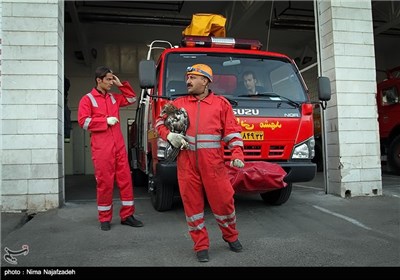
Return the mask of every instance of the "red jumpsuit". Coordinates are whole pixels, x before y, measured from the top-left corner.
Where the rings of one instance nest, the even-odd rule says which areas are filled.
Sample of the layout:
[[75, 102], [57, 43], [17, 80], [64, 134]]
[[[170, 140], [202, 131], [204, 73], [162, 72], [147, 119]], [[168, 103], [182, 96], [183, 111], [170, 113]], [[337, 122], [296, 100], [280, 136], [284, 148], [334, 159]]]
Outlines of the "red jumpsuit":
[[120, 120], [119, 109], [121, 107], [133, 104], [136, 100], [136, 96], [134, 91], [128, 82], [122, 82], [123, 86], [119, 87], [122, 94], [109, 93], [103, 94], [99, 93], [94, 87], [90, 93], [83, 96], [79, 103], [78, 112], [78, 121], [80, 126], [84, 129], [90, 131], [91, 139], [91, 149], [97, 185], [97, 199], [99, 222], [112, 221], [113, 199], [113, 191], [115, 179], [119, 188], [121, 202], [122, 204], [119, 215], [122, 221], [134, 214], [135, 209], [134, 204], [133, 186], [125, 143], [119, 122], [112, 126], [107, 125], [107, 117], [113, 116]]
[[[232, 158], [244, 160], [243, 151], [243, 141], [240, 133], [241, 128], [237, 123], [231, 106], [225, 98], [210, 93], [207, 97], [200, 101], [191, 95], [174, 99], [173, 104], [179, 108], [185, 108], [188, 114], [189, 124], [186, 134], [189, 144], [189, 149], [180, 151], [177, 160], [177, 170], [179, 187], [190, 235], [194, 243], [194, 251], [201, 251], [209, 248], [209, 240], [204, 218], [204, 191], [211, 209], [222, 232], [222, 236], [225, 241], [232, 242], [238, 240], [238, 232], [236, 228], [236, 219], [233, 195], [234, 191], [226, 172], [221, 145], [222, 140], [231, 148]], [[159, 135], [166, 141], [169, 130], [163, 123], [164, 115], [157, 119], [156, 125]]]

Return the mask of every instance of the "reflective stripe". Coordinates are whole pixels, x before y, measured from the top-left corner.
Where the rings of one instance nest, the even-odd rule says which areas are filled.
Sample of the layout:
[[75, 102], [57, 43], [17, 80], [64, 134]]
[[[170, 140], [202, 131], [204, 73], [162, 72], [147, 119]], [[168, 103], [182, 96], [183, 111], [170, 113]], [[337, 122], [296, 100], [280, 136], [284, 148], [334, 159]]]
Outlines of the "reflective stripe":
[[229, 144], [228, 147], [231, 148], [234, 146], [239, 146], [243, 147], [243, 141], [237, 140], [239, 141], [235, 141]]
[[187, 138], [189, 142], [190, 142], [194, 143], [195, 141], [195, 137], [187, 135], [186, 136]]
[[84, 130], [88, 130], [89, 125], [92, 119], [93, 118], [88, 117], [87, 119], [86, 117], [83, 127]]
[[108, 205], [110, 206], [98, 206], [98, 211], [107, 211], [111, 209], [112, 207], [112, 205]]
[[236, 222], [236, 217], [231, 221], [222, 223], [222, 222], [217, 220], [218, 225], [223, 226], [221, 227], [226, 227], [226, 228], [230, 226], [228, 225], [235, 224]]
[[205, 222], [201, 223], [195, 227], [191, 226], [188, 226], [189, 230], [189, 231], [193, 231], [200, 230], [203, 228], [204, 228], [205, 224], [203, 223]]
[[198, 143], [197, 144], [197, 150], [196, 147], [194, 144], [190, 144], [189, 142], [189, 150], [194, 151], [198, 150], [198, 149], [209, 148], [220, 148], [221, 146], [220, 142], [216, 143], [200, 143], [202, 142]]
[[164, 124], [164, 121], [160, 120], [162, 121], [158, 121], [155, 126], [156, 127], [160, 126], [160, 125]]
[[242, 137], [240, 133], [233, 133], [226, 135], [222, 140], [226, 143], [227, 143], [231, 140], [236, 137], [237, 138], [242, 139]]
[[115, 105], [116, 101], [114, 97], [111, 93], [108, 93], [111, 99], [113, 105], [114, 103]]
[[199, 134], [195, 137], [188, 135], [185, 136], [187, 137], [189, 144], [189, 150], [195, 151], [196, 149], [211, 148], [220, 148], [221, 146], [221, 137], [220, 135], [206, 134]]
[[134, 201], [133, 200], [131, 201], [121, 201], [122, 205], [125, 206], [133, 206], [134, 205]]
[[[200, 141], [219, 141], [221, 140], [221, 136], [220, 135], [206, 134], [198, 134], [197, 136], [197, 140]], [[185, 135], [188, 137], [189, 141], [195, 142], [196, 138], [196, 136]]]
[[224, 216], [220, 215], [214, 214], [215, 218], [219, 220], [223, 220], [230, 219], [234, 217], [235, 217], [235, 212], [234, 210], [231, 214], [227, 215], [222, 215]]
[[91, 101], [93, 107], [98, 107], [98, 105], [94, 97], [91, 93], [88, 93], [87, 95]]
[[227, 227], [231, 224], [235, 224], [236, 222], [236, 217], [235, 212], [234, 210], [231, 214], [222, 216], [223, 215], [218, 215], [214, 214], [214, 215], [216, 219], [218, 224], [223, 227]]
[[221, 141], [221, 137], [220, 135], [204, 134], [201, 134], [197, 135], [197, 140], [200, 141]]
[[137, 100], [136, 99], [135, 97], [129, 98], [128, 97], [126, 98], [129, 103], [133, 103]]
[[186, 216], [186, 221], [189, 222], [193, 222], [202, 218], [204, 218], [204, 212], [202, 212], [191, 216], [190, 217]]

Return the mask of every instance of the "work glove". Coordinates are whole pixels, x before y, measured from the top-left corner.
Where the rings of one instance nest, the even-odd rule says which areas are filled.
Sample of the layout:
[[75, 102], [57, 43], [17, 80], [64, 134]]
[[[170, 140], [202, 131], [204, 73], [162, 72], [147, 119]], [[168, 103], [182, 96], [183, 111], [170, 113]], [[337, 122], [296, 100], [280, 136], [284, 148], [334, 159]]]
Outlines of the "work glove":
[[119, 122], [119, 120], [115, 117], [107, 117], [107, 124], [111, 126], [112, 126]]
[[243, 168], [245, 164], [244, 163], [242, 160], [238, 159], [235, 159], [231, 161], [230, 164], [231, 167]]
[[188, 146], [188, 142], [186, 141], [184, 136], [180, 134], [176, 133], [170, 132], [167, 136], [168, 141], [172, 144], [171, 145], [175, 147], [175, 148], [186, 149]]

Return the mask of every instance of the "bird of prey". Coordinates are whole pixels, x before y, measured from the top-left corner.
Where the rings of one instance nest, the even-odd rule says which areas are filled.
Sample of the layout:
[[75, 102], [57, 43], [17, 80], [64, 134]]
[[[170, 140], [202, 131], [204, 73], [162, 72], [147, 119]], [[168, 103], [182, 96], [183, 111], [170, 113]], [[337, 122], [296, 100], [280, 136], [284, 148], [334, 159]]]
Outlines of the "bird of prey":
[[[182, 134], [180, 135], [185, 135], [187, 129], [189, 124], [188, 114], [184, 108], [178, 108], [171, 103], [167, 103], [163, 108], [161, 114], [166, 116], [164, 123], [167, 128], [172, 132]], [[180, 148], [176, 148], [168, 142], [165, 151], [165, 157], [164, 157], [167, 162], [171, 162], [175, 160], [180, 150], [188, 146], [183, 146]]]

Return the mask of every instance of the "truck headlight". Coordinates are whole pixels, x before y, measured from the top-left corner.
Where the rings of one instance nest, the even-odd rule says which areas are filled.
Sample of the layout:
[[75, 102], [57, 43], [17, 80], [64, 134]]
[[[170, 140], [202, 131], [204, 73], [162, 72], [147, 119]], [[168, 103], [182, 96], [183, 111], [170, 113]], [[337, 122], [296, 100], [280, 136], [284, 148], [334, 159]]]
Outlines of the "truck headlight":
[[312, 137], [307, 140], [306, 141], [299, 144], [294, 148], [292, 156], [292, 159], [313, 159], [315, 155], [315, 141], [314, 137]]

